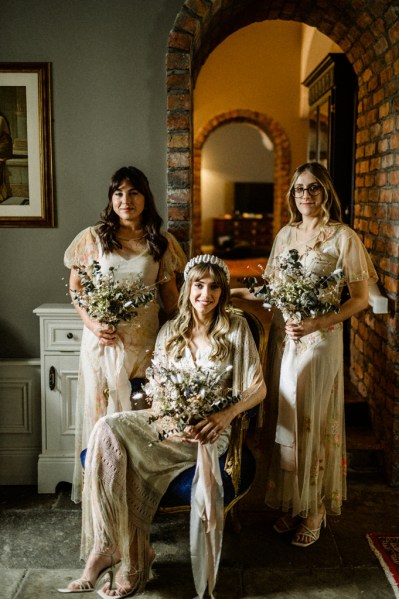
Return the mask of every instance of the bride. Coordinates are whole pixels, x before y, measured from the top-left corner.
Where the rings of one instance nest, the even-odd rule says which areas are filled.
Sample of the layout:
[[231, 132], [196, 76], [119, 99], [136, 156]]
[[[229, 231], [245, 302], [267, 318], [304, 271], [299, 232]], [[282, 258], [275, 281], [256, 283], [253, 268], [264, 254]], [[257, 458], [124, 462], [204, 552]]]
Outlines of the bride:
[[[67, 589], [58, 589], [62, 592], [80, 592], [92, 590], [106, 572], [110, 572], [110, 580], [97, 592], [103, 597], [127, 597], [143, 590], [150, 575], [151, 565], [155, 557], [150, 542], [150, 527], [159, 503], [171, 480], [184, 470], [195, 464], [203, 448], [223, 454], [228, 446], [232, 421], [239, 414], [255, 406], [265, 398], [266, 389], [257, 350], [245, 318], [228, 312], [229, 292], [229, 272], [225, 262], [214, 256], [202, 255], [194, 258], [186, 265], [183, 284], [179, 298], [177, 316], [163, 326], [158, 336], [155, 351], [155, 360], [162, 365], [184, 370], [185, 366], [232, 366], [229, 377], [224, 383], [241, 400], [189, 427], [185, 437], [176, 436], [157, 443], [159, 422], [149, 422], [150, 417], [156, 410], [156, 398], [152, 407], [145, 410], [122, 412], [101, 418], [95, 426], [89, 440], [84, 481], [81, 554], [87, 561], [81, 578], [70, 583]], [[198, 588], [201, 584], [193, 571], [198, 595], [202, 596], [206, 588]], [[114, 564], [119, 562], [120, 566], [116, 574], [115, 589], [113, 583]], [[208, 591], [212, 593], [215, 580], [208, 581]]]

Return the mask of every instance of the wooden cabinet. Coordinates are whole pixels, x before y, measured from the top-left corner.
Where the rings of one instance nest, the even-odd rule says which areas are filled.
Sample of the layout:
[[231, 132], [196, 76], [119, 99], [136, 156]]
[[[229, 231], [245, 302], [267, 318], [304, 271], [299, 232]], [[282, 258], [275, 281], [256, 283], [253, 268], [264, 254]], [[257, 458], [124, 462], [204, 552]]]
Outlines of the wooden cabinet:
[[213, 233], [215, 253], [226, 258], [230, 256], [239, 258], [241, 254], [244, 257], [250, 255], [255, 257], [269, 255], [273, 240], [273, 217], [265, 216], [262, 218], [214, 218], [213, 223]]
[[79, 357], [83, 326], [82, 322], [72, 305], [62, 304], [43, 304], [34, 310], [40, 319], [41, 377], [42, 425], [42, 446], [38, 464], [38, 493], [54, 493], [57, 485], [61, 481], [72, 482], [74, 458], [75, 412], [77, 381], [79, 365]]
[[322, 163], [329, 171], [341, 202], [345, 222], [352, 225], [353, 215], [354, 170], [355, 136], [355, 121], [357, 98], [357, 79], [350, 63], [345, 54], [335, 53], [330, 53], [309, 75], [303, 83], [309, 88], [309, 124], [308, 147], [308, 160]]

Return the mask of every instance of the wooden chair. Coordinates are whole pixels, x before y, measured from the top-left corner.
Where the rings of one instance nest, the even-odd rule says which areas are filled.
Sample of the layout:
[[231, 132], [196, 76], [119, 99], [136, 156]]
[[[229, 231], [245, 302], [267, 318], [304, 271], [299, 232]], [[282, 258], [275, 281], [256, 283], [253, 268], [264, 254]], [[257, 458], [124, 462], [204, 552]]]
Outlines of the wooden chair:
[[[233, 421], [231, 438], [227, 452], [219, 458], [220, 467], [224, 491], [224, 508], [225, 518], [230, 513], [234, 531], [239, 532], [241, 528], [235, 507], [238, 502], [248, 493], [254, 480], [256, 472], [256, 463], [255, 458], [245, 442], [246, 435], [251, 421], [255, 419], [257, 414], [257, 408], [241, 414]], [[191, 487], [196, 467], [195, 465], [177, 476], [170, 484], [160, 503], [159, 513], [178, 513], [190, 510], [191, 496]], [[263, 364], [266, 351], [266, 340], [263, 325], [256, 315], [234, 307], [234, 312], [246, 318]]]
[[[229, 446], [227, 452], [219, 458], [220, 469], [222, 478], [224, 493], [224, 509], [225, 517], [230, 513], [234, 531], [239, 532], [241, 528], [235, 508], [236, 504], [248, 493], [254, 480], [256, 472], [256, 461], [245, 441], [246, 435], [251, 421], [257, 417], [257, 407], [239, 415], [232, 423], [232, 431]], [[194, 465], [177, 476], [170, 484], [160, 503], [159, 513], [176, 513], [189, 511], [191, 502], [191, 488], [196, 466]], [[256, 315], [234, 307], [232, 311], [246, 318], [259, 353], [262, 366], [264, 363], [266, 348], [266, 340], [263, 325]], [[81, 454], [81, 460], [83, 469], [87, 450], [83, 450]]]

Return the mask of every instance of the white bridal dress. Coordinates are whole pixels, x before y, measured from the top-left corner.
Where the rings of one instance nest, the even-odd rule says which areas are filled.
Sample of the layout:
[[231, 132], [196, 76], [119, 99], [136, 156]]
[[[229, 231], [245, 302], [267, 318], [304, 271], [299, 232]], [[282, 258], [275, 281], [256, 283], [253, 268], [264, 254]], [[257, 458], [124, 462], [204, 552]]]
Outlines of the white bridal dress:
[[[148, 545], [151, 524], [161, 498], [173, 478], [197, 462], [198, 444], [183, 441], [177, 436], [158, 442], [158, 428], [162, 423], [149, 423], [149, 417], [157, 408], [155, 399], [153, 409], [125, 412], [103, 417], [95, 426], [91, 436], [87, 453], [83, 496], [82, 541], [81, 553], [84, 560], [94, 546], [95, 552], [106, 552], [107, 548], [117, 546], [122, 554], [122, 568], [128, 572], [137, 568], [140, 572], [140, 589], [147, 581], [149, 565], [145, 549]], [[194, 506], [195, 513], [191, 520], [192, 563], [195, 584], [198, 593], [201, 598], [208, 582], [208, 591], [212, 593], [216, 578], [223, 531], [223, 491], [218, 484], [220, 473], [217, 457], [225, 452], [229, 443], [230, 426], [213, 445], [207, 444], [197, 467], [202, 469]], [[240, 316], [233, 315], [231, 328], [227, 336], [231, 344], [230, 354], [223, 363], [211, 362], [218, 367], [232, 365], [232, 380], [225, 381], [235, 395], [243, 391], [241, 401], [254, 397], [263, 399], [265, 392], [264, 380], [257, 350], [246, 320]], [[193, 357], [188, 349], [180, 361], [172, 363], [163, 350], [169, 334], [169, 324], [165, 323], [159, 334], [155, 350], [156, 362], [183, 370], [185, 365], [194, 366]], [[196, 354], [195, 362], [204, 367], [210, 364], [209, 351]], [[139, 564], [132, 564], [129, 549], [133, 542], [138, 542]]]

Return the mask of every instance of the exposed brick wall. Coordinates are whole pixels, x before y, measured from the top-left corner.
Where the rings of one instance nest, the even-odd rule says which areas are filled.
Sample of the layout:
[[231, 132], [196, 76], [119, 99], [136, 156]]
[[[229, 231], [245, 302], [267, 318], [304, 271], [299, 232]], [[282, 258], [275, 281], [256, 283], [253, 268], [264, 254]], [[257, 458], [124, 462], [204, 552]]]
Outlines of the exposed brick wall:
[[169, 228], [178, 238], [189, 255], [192, 249], [192, 226], [195, 190], [194, 169], [200, 158], [198, 146], [194, 149], [192, 119], [192, 92], [198, 72], [211, 51], [229, 35], [240, 28], [253, 22], [269, 19], [295, 20], [316, 27], [340, 46], [352, 64], [358, 78], [359, 90], [355, 167], [355, 215], [354, 226], [368, 249], [380, 275], [380, 288], [389, 298], [390, 315], [374, 315], [370, 311], [352, 319], [351, 342], [351, 376], [360, 392], [369, 401], [375, 431], [384, 443], [387, 474], [389, 483], [399, 485], [399, 361], [398, 357], [399, 241], [399, 32], [399, 8], [396, 3], [379, 0], [289, 0], [186, 0], [170, 33], [166, 63], [168, 103], [167, 123], [168, 129], [168, 194]]
[[273, 230], [274, 236], [289, 217], [286, 207], [286, 194], [288, 190], [291, 176], [291, 159], [289, 139], [281, 126], [271, 118], [259, 112], [247, 109], [237, 109], [220, 114], [211, 119], [198, 133], [194, 140], [193, 169], [193, 204], [192, 219], [193, 229], [192, 240], [193, 254], [199, 253], [201, 246], [201, 157], [203, 145], [212, 131], [223, 125], [233, 122], [250, 123], [267, 134], [274, 146], [274, 211]]

